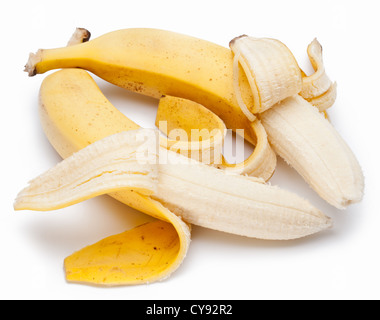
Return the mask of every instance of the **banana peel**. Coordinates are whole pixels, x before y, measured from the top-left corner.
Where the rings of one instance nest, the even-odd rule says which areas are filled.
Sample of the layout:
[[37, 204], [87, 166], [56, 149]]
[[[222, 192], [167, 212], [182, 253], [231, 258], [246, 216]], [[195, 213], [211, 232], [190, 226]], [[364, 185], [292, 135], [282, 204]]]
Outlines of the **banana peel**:
[[[87, 72], [80, 70], [63, 70], [46, 77], [41, 85], [39, 110], [42, 127], [51, 144], [63, 158], [67, 158], [77, 151], [97, 141], [117, 133], [140, 129], [139, 126], [115, 108], [104, 96], [98, 88], [97, 84]], [[139, 211], [144, 212], [166, 223], [166, 228], [156, 230], [157, 240], [156, 247], [161, 247], [160, 251], [152, 250], [152, 256], [159, 255], [165, 255], [165, 244], [160, 244], [159, 239], [173, 238], [176, 243], [176, 255], [173, 255], [173, 250], [171, 246], [167, 255], [172, 257], [171, 263], [162, 265], [159, 274], [153, 272], [145, 277], [140, 276], [131, 282], [130, 277], [120, 278], [117, 284], [122, 285], [153, 282], [168, 277], [181, 263], [186, 255], [190, 241], [190, 227], [161, 204], [147, 196], [131, 190], [118, 190], [109, 194], [116, 199]], [[68, 259], [66, 265], [70, 270], [77, 267], [73, 263], [78, 260]], [[71, 272], [68, 281], [80, 281], [75, 278], [78, 273]], [[105, 278], [103, 282], [96, 280], [98, 284], [109, 285], [110, 278]], [[146, 224], [140, 231], [150, 230], [150, 225]], [[131, 270], [125, 268], [123, 275], [129, 275]], [[77, 108], [81, 101], [87, 108]], [[136, 272], [136, 267], [132, 267], [132, 272]], [[131, 230], [131, 234], [135, 234], [135, 231]], [[163, 234], [159, 237], [160, 230]], [[87, 120], [85, 125], [83, 119]], [[119, 250], [114, 246], [114, 250]]]
[[211, 164], [220, 169], [232, 174], [247, 174], [251, 176], [258, 177], [268, 181], [273, 174], [278, 160], [269, 143], [265, 129], [258, 119], [249, 124], [250, 135], [255, 138], [255, 147], [252, 153], [243, 162], [230, 164], [223, 155], [223, 144], [226, 132], [226, 127], [223, 121], [215, 114], [198, 103], [182, 98], [170, 96], [164, 96], [159, 101], [155, 125], [167, 136], [173, 135], [167, 139], [161, 139], [161, 146], [207, 164]]
[[170, 96], [163, 96], [159, 101], [155, 123], [156, 127], [166, 136], [160, 138], [160, 145], [172, 151], [178, 152], [185, 156], [192, 158], [207, 164], [220, 163], [223, 149], [223, 144], [226, 133], [226, 127], [223, 121], [219, 117], [203, 106], [195, 102], [186, 99]]
[[[31, 181], [31, 185], [21, 192], [16, 200], [15, 209], [51, 210], [76, 203], [97, 195], [106, 193], [131, 207], [157, 218], [161, 222], [153, 222], [111, 237], [83, 249], [65, 259], [66, 276], [68, 281], [105, 285], [123, 285], [152, 282], [164, 279], [177, 269], [185, 257], [190, 241], [190, 223], [226, 232], [264, 239], [294, 239], [325, 230], [331, 227], [331, 219], [302, 199], [293, 194], [265, 184], [263, 180], [234, 174], [230, 174], [168, 150], [168, 154], [178, 166], [159, 165], [159, 179], [156, 183], [157, 191], [150, 183], [157, 178], [155, 169], [146, 172], [134, 162], [136, 155], [129, 137], [142, 129], [121, 113], [106, 99], [93, 79], [86, 71], [78, 69], [65, 69], [45, 77], [40, 90], [40, 107], [41, 123], [48, 138], [54, 147], [66, 160], [36, 179]], [[125, 148], [116, 144], [116, 150], [102, 148], [103, 143], [109, 147], [108, 141], [119, 142], [116, 138], [126, 134]], [[100, 189], [84, 188], [96, 178], [106, 179], [110, 174], [110, 185], [100, 183]], [[118, 176], [125, 172], [124, 185], [113, 179], [114, 175]], [[134, 178], [137, 171], [145, 184], [137, 184]], [[194, 161], [190, 167], [182, 164], [183, 159]], [[79, 193], [76, 186], [83, 187], [88, 193]], [[142, 261], [148, 261], [139, 272]], [[145, 243], [141, 238], [153, 240]], [[153, 141], [161, 143], [154, 135]], [[83, 176], [77, 179], [78, 172]], [[215, 210], [210, 210], [208, 203]], [[71, 171], [72, 166], [78, 169]]]

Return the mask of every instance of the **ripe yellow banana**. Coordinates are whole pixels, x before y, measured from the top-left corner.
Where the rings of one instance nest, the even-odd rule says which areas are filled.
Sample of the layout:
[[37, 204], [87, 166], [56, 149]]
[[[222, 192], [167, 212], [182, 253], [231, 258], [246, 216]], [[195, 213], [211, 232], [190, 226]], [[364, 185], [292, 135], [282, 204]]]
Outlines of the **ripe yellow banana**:
[[[79, 67], [90, 71], [102, 78], [118, 86], [160, 99], [163, 95], [179, 97], [194, 101], [208, 108], [222, 119], [228, 128], [235, 129], [245, 129], [248, 141], [255, 142], [255, 138], [249, 127], [249, 122], [238, 106], [235, 96], [233, 84], [233, 69], [232, 65], [233, 53], [227, 48], [202, 40], [176, 33], [159, 29], [129, 29], [112, 32], [108, 34], [81, 44], [55, 49], [39, 50], [37, 54], [31, 54], [25, 70], [31, 75], [39, 74], [54, 69]], [[254, 105], [249, 82], [242, 71], [240, 78], [242, 96], [247, 105]]]
[[[176, 270], [185, 257], [190, 241], [190, 223], [217, 230], [260, 239], [295, 239], [321, 231], [331, 226], [331, 219], [296, 195], [265, 183], [273, 173], [277, 158], [271, 147], [301, 174], [323, 199], [340, 209], [362, 199], [364, 180], [360, 167], [352, 152], [322, 113], [336, 101], [336, 85], [326, 75], [322, 58], [322, 48], [316, 39], [308, 47], [308, 54], [315, 73], [308, 76], [301, 70], [289, 49], [278, 40], [241, 36], [232, 40], [229, 49], [198, 39], [161, 30], [145, 29], [120, 30], [89, 41], [90, 33], [84, 29], [77, 29], [65, 48], [41, 50], [31, 55], [25, 69], [32, 75], [57, 68], [67, 68], [44, 78], [40, 93], [40, 116], [45, 133], [56, 150], [66, 159], [44, 174], [30, 182], [29, 186], [20, 192], [14, 204], [15, 209], [50, 210], [61, 208], [103, 194], [108, 194], [128, 205], [159, 219], [158, 220], [108, 238], [77, 252], [65, 259], [66, 278], [70, 281], [112, 285], [145, 283], [163, 279]], [[161, 130], [144, 130], [120, 113], [104, 96], [86, 71], [70, 67], [86, 69], [116, 85], [160, 99], [156, 123]], [[228, 164], [221, 153], [226, 127], [237, 131], [244, 130], [243, 136], [255, 145], [255, 150], [247, 160], [239, 164]], [[191, 135], [195, 129], [208, 131], [208, 135]], [[141, 140], [143, 133], [150, 132], [147, 139]]]
[[50, 210], [70, 205], [101, 194], [107, 193], [126, 204], [159, 219], [159, 220], [102, 240], [75, 253], [64, 260], [67, 281], [112, 285], [120, 285], [146, 283], [164, 279], [177, 269], [185, 257], [190, 241], [190, 227], [183, 221], [218, 230], [261, 239], [292, 239], [306, 236], [331, 227], [331, 219], [297, 195], [266, 184], [260, 179], [233, 174], [204, 164], [162, 147], [157, 133], [150, 139], [137, 139], [139, 132], [143, 130], [122, 114], [106, 99], [88, 73], [79, 69], [65, 69], [50, 75], [43, 81], [40, 92], [40, 116], [45, 133], [57, 151], [67, 159], [34, 180], [17, 197], [14, 205], [15, 209]]
[[[129, 29], [111, 33], [101, 41], [96, 43], [92, 41], [55, 50], [40, 50], [37, 55], [31, 54], [26, 69], [31, 76], [52, 69], [66, 67], [79, 67], [89, 70], [106, 80], [124, 88], [153, 97], [160, 98], [164, 95], [179, 97], [194, 101], [209, 109], [223, 120], [228, 128], [242, 132], [247, 140], [254, 144], [259, 140], [263, 145], [250, 157], [243, 163], [236, 166], [223, 162], [223, 167], [227, 167], [236, 172], [253, 174], [267, 180], [273, 175], [276, 163], [276, 158], [267, 141], [266, 135], [259, 121], [251, 123], [242, 112], [236, 101], [233, 84], [232, 52], [228, 49], [209, 42], [167, 31], [150, 29]], [[254, 105], [248, 81], [241, 71], [241, 94], [248, 105]], [[121, 46], [116, 50], [112, 49], [117, 54], [103, 61], [103, 56], [100, 52], [100, 48], [111, 48], [117, 44]], [[263, 162], [261, 154], [266, 154], [267, 160]]]
[[[15, 202], [14, 209], [52, 210], [71, 205], [92, 197], [114, 191], [124, 192], [128, 189], [140, 194], [149, 196], [161, 203], [171, 211], [188, 222], [221, 231], [257, 238], [275, 240], [285, 240], [303, 237], [323, 230], [331, 226], [330, 219], [297, 195], [266, 184], [260, 179], [240, 175], [230, 174], [163, 148], [159, 148], [155, 146], [157, 131], [140, 129], [116, 134], [95, 142], [75, 153], [39, 177], [31, 181], [29, 186], [20, 192]], [[160, 159], [156, 156], [159, 149]]]
[[[252, 237], [268, 239], [288, 239], [302, 236], [324, 229], [330, 225], [330, 220], [305, 201], [286, 191], [264, 184], [262, 180], [238, 175], [206, 165], [175, 152], [163, 148], [160, 142], [159, 163], [158, 169], [159, 175], [157, 191], [151, 197], [158, 201], [188, 222], [205, 227]], [[86, 71], [78, 69], [65, 69], [52, 74], [45, 78], [41, 86], [40, 97], [40, 108], [42, 124], [47, 136], [57, 151], [65, 158], [94, 142], [123, 131], [136, 130], [131, 121], [117, 110], [104, 96], [95, 82]], [[129, 190], [120, 190], [110, 194], [115, 198], [139, 210], [160, 218], [143, 206], [133, 199]], [[315, 224], [303, 223], [299, 221], [313, 220], [315, 216], [319, 219]], [[274, 221], [277, 215], [281, 217], [278, 222]], [[298, 223], [295, 217], [299, 217]]]
[[[254, 144], [267, 142], [266, 131], [270, 130], [271, 118], [284, 102], [298, 103], [304, 100], [297, 97], [302, 96], [322, 111], [334, 104], [336, 93], [336, 84], [331, 82], [325, 72], [322, 59], [322, 48], [316, 39], [308, 46], [308, 54], [316, 73], [307, 77], [299, 68], [293, 56], [286, 46], [274, 39], [254, 39], [245, 36], [234, 39], [230, 44], [232, 50], [206, 41], [168, 31], [149, 29], [127, 29], [109, 33], [87, 42], [63, 48], [40, 50], [35, 54], [31, 54], [25, 70], [32, 75], [54, 69], [76, 67], [87, 69], [105, 80], [124, 88], [157, 98], [167, 95], [188, 99], [203, 105], [221, 118], [225, 122], [226, 127], [234, 130], [243, 129], [245, 138]], [[296, 161], [301, 150], [292, 144], [285, 144], [281, 142], [308, 136], [308, 148], [316, 151], [314, 155], [321, 157], [327, 171], [335, 170], [337, 161], [323, 153], [329, 148], [323, 148], [318, 137], [319, 125], [323, 131], [327, 128], [324, 123], [312, 117], [303, 120], [304, 113], [299, 115], [298, 121], [307, 123], [315, 129], [304, 132], [294, 129], [297, 125], [292, 118], [281, 120], [280, 133], [268, 135], [270, 145], [282, 145], [284, 152], [278, 152], [290, 165], [297, 169], [313, 188], [326, 198], [321, 191], [324, 185], [341, 190], [340, 198], [329, 202], [337, 206], [341, 207], [360, 200], [362, 195], [363, 178], [361, 170], [351, 151], [340, 155], [351, 166], [347, 172], [338, 171], [341, 176], [331, 183], [331, 179], [335, 179], [336, 175], [319, 174], [318, 179], [313, 181], [307, 179], [318, 175], [305, 175], [304, 172], [313, 171], [309, 161]], [[233, 166], [236, 173], [248, 173], [241, 168], [250, 168], [249, 173], [268, 180], [273, 173], [275, 162], [271, 160], [267, 162], [261, 159], [276, 159], [272, 150], [268, 145], [261, 154], [267, 156], [259, 158], [256, 154], [251, 156], [246, 163]], [[345, 194], [346, 187], [342, 183], [346, 184], [357, 183], [351, 187], [356, 191]], [[256, 129], [262, 126], [262, 113], [265, 119], [262, 130]], [[347, 146], [339, 146], [338, 150], [348, 150]], [[343, 143], [340, 138], [331, 144]], [[345, 178], [346, 174], [351, 177], [355, 175], [356, 179]], [[228, 164], [222, 163], [222, 167], [228, 167]], [[286, 117], [288, 113], [282, 113], [282, 117]], [[276, 123], [278, 117], [272, 122]], [[340, 194], [335, 190], [334, 194]]]

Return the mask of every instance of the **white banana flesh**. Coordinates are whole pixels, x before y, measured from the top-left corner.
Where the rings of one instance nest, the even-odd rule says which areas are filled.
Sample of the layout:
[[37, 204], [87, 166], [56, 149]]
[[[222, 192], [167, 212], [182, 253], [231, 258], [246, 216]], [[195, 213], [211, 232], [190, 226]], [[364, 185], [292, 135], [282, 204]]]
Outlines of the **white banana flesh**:
[[361, 168], [354, 154], [329, 121], [313, 106], [298, 94], [283, 101], [259, 116], [266, 130], [272, 146], [277, 154], [294, 167], [299, 173], [322, 198], [337, 208], [342, 209], [353, 203], [359, 202], [363, 198], [364, 180]]
[[[307, 236], [331, 227], [331, 219], [315, 208], [307, 201], [292, 193], [266, 184], [260, 179], [230, 174], [181, 155], [159, 147], [159, 159], [147, 164], [148, 174], [142, 176], [146, 179], [148, 192], [153, 191], [150, 197], [162, 204], [186, 222], [221, 231], [255, 238], [275, 240], [287, 240]], [[115, 190], [120, 187], [119, 178], [126, 181], [122, 186], [135, 189], [136, 185], [130, 175], [140, 175], [141, 167], [139, 173], [132, 173], [136, 166], [141, 166], [136, 159], [128, 164], [125, 169], [129, 173], [125, 176], [109, 178], [95, 170], [91, 159], [98, 154], [93, 152], [94, 146], [90, 145], [79, 152], [87, 161], [78, 161], [78, 153], [67, 158], [39, 178], [32, 180], [29, 187], [23, 190], [16, 200], [15, 209], [48, 210], [76, 203], [82, 199], [108, 192], [110, 188]], [[106, 145], [109, 150], [121, 150], [120, 136], [126, 137], [129, 141], [134, 139], [143, 128], [114, 135], [112, 139], [105, 138], [95, 143], [99, 145]], [[90, 173], [85, 177], [91, 181], [91, 171], [96, 179], [96, 186], [102, 186], [105, 179], [106, 188], [95, 189], [90, 185], [82, 184], [83, 192], [76, 192], [78, 176], [82, 176], [81, 171]], [[107, 170], [119, 169], [119, 153], [109, 152]], [[64, 181], [65, 189], [56, 196], [55, 191], [61, 184], [54, 181]], [[148, 135], [152, 141], [158, 141], [156, 130], [154, 135]], [[157, 167], [158, 177], [154, 175], [153, 165]], [[129, 148], [136, 148], [139, 144], [130, 144]], [[61, 176], [68, 172], [73, 172], [65, 177]], [[149, 160], [154, 159], [155, 151], [152, 158], [149, 154]], [[106, 167], [101, 164], [102, 171]]]
[[331, 219], [312, 206], [309, 202], [290, 192], [264, 183], [261, 179], [239, 175], [229, 174], [217, 169], [200, 163], [196, 163], [173, 153], [168, 153], [169, 164], [160, 165], [158, 191], [153, 197], [159, 201], [177, 215], [181, 216], [184, 221], [197, 225], [212, 229], [249, 237], [270, 240], [286, 240], [300, 238], [323, 230], [332, 226]]

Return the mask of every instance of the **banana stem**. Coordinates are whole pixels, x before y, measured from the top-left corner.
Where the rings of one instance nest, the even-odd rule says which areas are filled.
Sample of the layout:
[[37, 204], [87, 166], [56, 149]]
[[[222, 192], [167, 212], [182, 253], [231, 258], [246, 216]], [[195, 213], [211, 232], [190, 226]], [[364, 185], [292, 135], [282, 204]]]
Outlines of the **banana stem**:
[[[81, 44], [65, 47], [53, 49], [40, 49], [35, 53], [30, 53], [29, 58], [24, 70], [28, 73], [29, 76], [33, 76], [44, 73], [52, 69], [56, 68], [57, 61], [59, 61], [61, 68], [83, 68], [87, 67], [88, 58], [80, 58], [79, 52], [83, 52], [86, 43], [81, 43]], [[82, 56], [86, 57], [87, 55]]]

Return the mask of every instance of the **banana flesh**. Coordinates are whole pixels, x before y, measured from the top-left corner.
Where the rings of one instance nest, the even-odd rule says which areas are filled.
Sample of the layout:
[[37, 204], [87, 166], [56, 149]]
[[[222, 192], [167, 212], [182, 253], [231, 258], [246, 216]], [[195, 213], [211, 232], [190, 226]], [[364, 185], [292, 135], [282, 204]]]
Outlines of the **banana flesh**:
[[[128, 155], [137, 153], [150, 154], [142, 159], [134, 159], [123, 168], [129, 173], [109, 176], [99, 173], [98, 166], [92, 163], [104, 150], [98, 146], [105, 146], [108, 151], [106, 168], [101, 166], [105, 172], [120, 172], [120, 157], [125, 156], [120, 154], [128, 142], [133, 142], [143, 129], [115, 134], [98, 141], [79, 151], [63, 161], [54, 168], [31, 182], [29, 187], [23, 190], [20, 196], [16, 199], [15, 209], [47, 210], [61, 208], [115, 189], [132, 188], [139, 187], [134, 191], [139, 193], [140, 184], [136, 184], [133, 177], [139, 180], [142, 173], [147, 184], [148, 194], [163, 205], [186, 222], [213, 229], [245, 236], [271, 240], [287, 240], [303, 237], [327, 229], [332, 225], [330, 219], [307, 202], [296, 195], [278, 188], [264, 184], [262, 180], [239, 175], [232, 175], [160, 147], [160, 160], [157, 159], [155, 152], [149, 153], [153, 146], [142, 146], [138, 143], [128, 143]], [[92, 181], [97, 185], [105, 186], [102, 190], [94, 189], [90, 183], [80, 185], [84, 191], [78, 192], [78, 175], [82, 176], [85, 171], [84, 179]], [[136, 164], [141, 167], [147, 166], [148, 172], [152, 171], [151, 167], [158, 163], [157, 177], [140, 170], [136, 172]], [[145, 134], [145, 141], [151, 141], [150, 144], [155, 143], [158, 132], [151, 134]], [[57, 185], [65, 185], [56, 195]], [[73, 172], [66, 176], [62, 176], [68, 172]], [[85, 160], [78, 162], [78, 157]]]
[[343, 140], [329, 121], [313, 106], [300, 96], [296, 96], [286, 99], [281, 103], [261, 114], [260, 118], [269, 136], [275, 151], [297, 170], [300, 174], [321, 197], [337, 208], [342, 209], [353, 203], [359, 202], [363, 198], [364, 180], [361, 168], [354, 154]]
[[[300, 87], [286, 78], [290, 74], [289, 70], [299, 69], [295, 63], [285, 62], [278, 59], [280, 65], [289, 66], [287, 70], [282, 70], [280, 80], [267, 76], [264, 67], [269, 63], [260, 64], [265, 60], [261, 56], [259, 43], [268, 41], [245, 36], [232, 40], [231, 46], [235, 53], [235, 59], [239, 58], [247, 75], [248, 79], [255, 79], [256, 72], [269, 82], [268, 87], [269, 96], [279, 99], [272, 101], [265, 110], [257, 114], [263, 125], [268, 135], [268, 139], [276, 153], [280, 156], [298, 172], [320, 196], [332, 205], [340, 209], [345, 209], [348, 205], [361, 201], [363, 196], [364, 178], [361, 169], [353, 153], [327, 119], [321, 114], [334, 103], [336, 95], [336, 83], [332, 83], [325, 71], [322, 56], [322, 47], [316, 39], [308, 46], [308, 55], [316, 73], [310, 76], [304, 76]], [[280, 54], [274, 51], [274, 56], [292, 57], [290, 55]], [[269, 89], [285, 93], [281, 96], [275, 93], [270, 93]], [[285, 97], [292, 91], [286, 91], [287, 87], [294, 90], [293, 96]], [[266, 67], [275, 74], [276, 67]], [[258, 79], [254, 81], [257, 88]]]
[[169, 154], [169, 163], [175, 163], [172, 165], [160, 164], [158, 190], [152, 197], [191, 224], [197, 225], [212, 229], [249, 237], [271, 240], [286, 240], [304, 237], [331, 227], [331, 219], [312, 206], [309, 202], [290, 192], [267, 184], [261, 179], [239, 175], [229, 174], [215, 168], [191, 161], [176, 154]]

